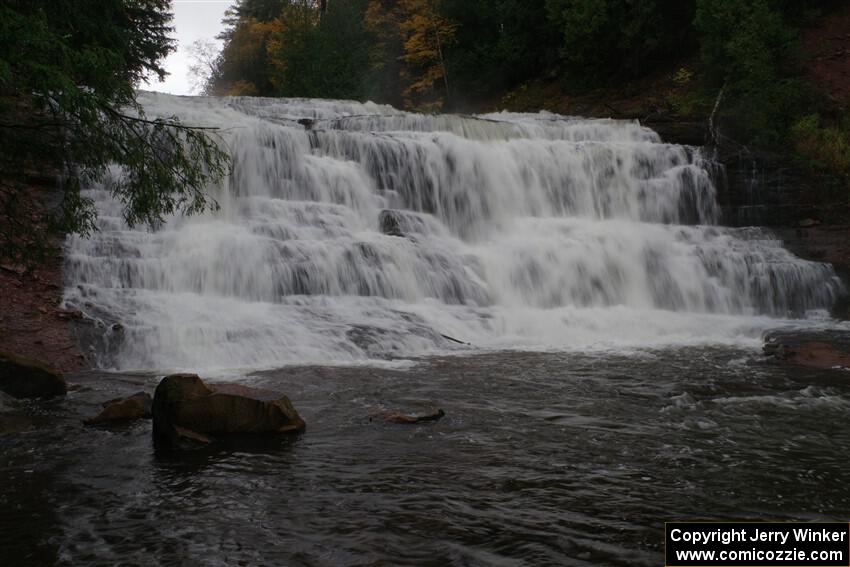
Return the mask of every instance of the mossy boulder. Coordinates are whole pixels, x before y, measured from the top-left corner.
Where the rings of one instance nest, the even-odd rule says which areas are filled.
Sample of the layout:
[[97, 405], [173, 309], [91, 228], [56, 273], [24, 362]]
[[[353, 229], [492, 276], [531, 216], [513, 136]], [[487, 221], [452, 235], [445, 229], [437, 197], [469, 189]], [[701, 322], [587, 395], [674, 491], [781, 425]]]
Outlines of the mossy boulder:
[[47, 398], [67, 394], [67, 384], [59, 372], [38, 361], [28, 359], [8, 353], [0, 352], [0, 390], [16, 398]]
[[192, 374], [177, 374], [164, 377], [156, 389], [153, 401], [153, 433], [156, 441], [174, 445], [183, 440], [208, 442], [215, 436], [230, 434], [262, 434], [291, 433], [304, 430], [305, 424], [286, 396], [281, 393], [234, 384], [207, 384], [199, 376]]

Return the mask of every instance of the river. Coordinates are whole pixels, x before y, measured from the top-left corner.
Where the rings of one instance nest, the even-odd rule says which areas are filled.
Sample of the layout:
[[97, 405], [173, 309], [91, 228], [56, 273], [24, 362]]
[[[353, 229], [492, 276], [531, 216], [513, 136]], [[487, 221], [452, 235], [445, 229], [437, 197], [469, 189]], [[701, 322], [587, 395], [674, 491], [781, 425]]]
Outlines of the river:
[[[236, 439], [214, 448], [174, 454], [155, 452], [148, 420], [112, 429], [83, 427], [81, 420], [99, 411], [96, 402], [154, 387], [155, 376], [93, 373], [73, 379], [81, 386], [64, 400], [22, 410], [42, 423], [33, 431], [0, 438], [0, 565], [146, 566], [169, 565], [195, 566], [270, 565], [281, 566], [428, 565], [520, 566], [535, 565], [657, 566], [663, 563], [663, 521], [700, 519], [845, 520], [850, 504], [850, 433], [842, 424], [850, 408], [850, 384], [845, 371], [815, 371], [770, 365], [757, 352], [727, 348], [680, 348], [621, 354], [500, 353], [426, 359], [407, 370], [341, 367], [294, 367], [246, 377], [247, 382], [288, 391], [309, 426], [303, 436], [262, 441]], [[447, 413], [441, 421], [414, 427], [369, 419], [384, 409], [416, 413], [439, 407]]]

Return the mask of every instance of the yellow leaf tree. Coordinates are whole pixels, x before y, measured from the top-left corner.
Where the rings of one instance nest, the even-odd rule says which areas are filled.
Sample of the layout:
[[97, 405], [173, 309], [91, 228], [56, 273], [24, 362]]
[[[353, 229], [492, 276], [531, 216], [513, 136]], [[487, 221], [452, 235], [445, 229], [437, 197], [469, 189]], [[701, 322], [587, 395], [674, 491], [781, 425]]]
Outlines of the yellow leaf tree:
[[377, 37], [377, 47], [380, 52], [374, 59], [378, 61], [385, 60], [386, 51], [390, 49], [395, 39], [400, 40], [402, 45], [400, 77], [403, 84], [403, 99], [406, 107], [429, 111], [440, 111], [448, 101], [450, 96], [449, 81], [443, 49], [455, 40], [458, 24], [443, 16], [440, 11], [440, 0], [371, 0], [366, 13], [366, 25]]

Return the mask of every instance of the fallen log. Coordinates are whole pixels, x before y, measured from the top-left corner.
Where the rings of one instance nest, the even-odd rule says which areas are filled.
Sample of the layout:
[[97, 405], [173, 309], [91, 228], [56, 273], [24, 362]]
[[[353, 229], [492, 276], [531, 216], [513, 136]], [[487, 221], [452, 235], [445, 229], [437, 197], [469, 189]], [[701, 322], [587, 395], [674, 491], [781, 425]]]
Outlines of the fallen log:
[[390, 422], [404, 424], [413, 424], [436, 421], [444, 417], [445, 413], [442, 409], [438, 409], [431, 413], [422, 415], [411, 415], [405, 414], [395, 411], [387, 411], [375, 413], [370, 416], [370, 421], [377, 419]]

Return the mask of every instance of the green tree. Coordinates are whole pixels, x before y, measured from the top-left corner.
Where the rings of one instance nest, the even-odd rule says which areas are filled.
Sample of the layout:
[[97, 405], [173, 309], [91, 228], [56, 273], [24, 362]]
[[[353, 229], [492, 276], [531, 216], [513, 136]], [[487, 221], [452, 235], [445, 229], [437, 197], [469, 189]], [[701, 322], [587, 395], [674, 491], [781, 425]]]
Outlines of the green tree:
[[402, 76], [404, 45], [404, 39], [399, 28], [400, 20], [397, 8], [398, 0], [369, 0], [364, 16], [364, 26], [370, 35], [369, 60], [369, 83], [371, 87], [367, 92], [367, 96], [400, 107], [404, 104], [402, 93], [403, 89]]
[[260, 20], [250, 16], [237, 16], [239, 17], [226, 19], [231, 25], [227, 30], [217, 37], [225, 42], [220, 57], [217, 61], [215, 70], [205, 91], [217, 95], [269, 96], [273, 94], [274, 86], [271, 79], [273, 72], [268, 53], [269, 42], [272, 34], [277, 28], [276, 20]]
[[778, 145], [782, 142], [794, 118], [804, 111], [807, 98], [805, 88], [795, 64], [797, 60], [797, 47], [794, 30], [785, 22], [782, 12], [768, 0], [698, 0], [695, 24], [701, 39], [701, 54], [709, 75], [718, 86], [726, 84], [728, 104], [724, 112], [734, 119], [728, 121], [736, 125], [737, 135], [764, 145]]
[[[228, 157], [206, 130], [184, 126], [176, 118], [148, 120], [135, 97], [135, 85], [151, 76], [165, 76], [161, 61], [172, 49], [168, 0], [4, 0], [0, 5], [0, 148], [0, 255], [22, 261], [35, 252], [45, 250], [46, 240], [36, 226], [86, 233], [96, 229], [94, 204], [79, 195], [83, 185], [104, 180], [111, 166], [123, 171], [109, 187], [122, 204], [128, 223], [157, 223], [173, 212], [193, 213], [215, 205], [204, 193], [208, 183], [226, 174]], [[40, 219], [32, 219], [35, 211], [45, 210], [27, 179], [45, 172], [61, 175], [62, 199], [60, 210]]]
[[239, 0], [233, 8], [234, 15], [243, 19], [251, 18], [263, 22], [271, 21], [278, 17], [281, 11], [289, 2], [286, 0]]
[[663, 62], [682, 55], [695, 47], [691, 24], [694, 13], [694, 0], [546, 0], [546, 8], [550, 18], [562, 31], [562, 57], [571, 75], [590, 83], [640, 76]]
[[455, 41], [446, 48], [446, 56], [453, 85], [453, 101], [456, 105], [477, 107], [480, 101], [490, 102], [494, 95], [531, 78], [538, 77], [554, 67], [557, 60], [560, 43], [560, 35], [547, 17], [547, 12], [537, 3], [520, 0], [444, 0], [443, 9], [445, 16], [459, 25]]
[[284, 7], [277, 19], [268, 46], [268, 52], [273, 70], [274, 95], [328, 98], [364, 98], [366, 76], [369, 66], [369, 37], [364, 27], [365, 0], [339, 0], [332, 3], [322, 14], [322, 5], [314, 2], [301, 0]]

